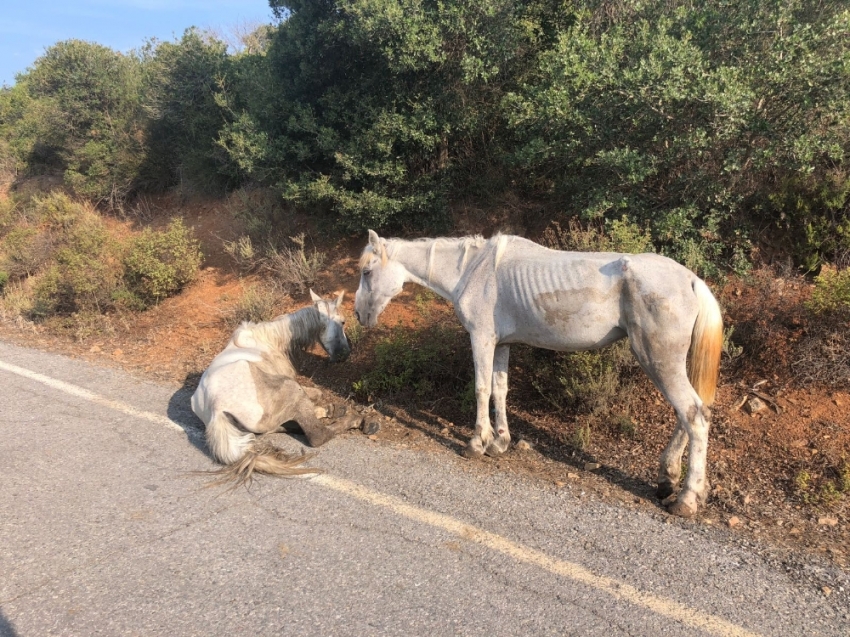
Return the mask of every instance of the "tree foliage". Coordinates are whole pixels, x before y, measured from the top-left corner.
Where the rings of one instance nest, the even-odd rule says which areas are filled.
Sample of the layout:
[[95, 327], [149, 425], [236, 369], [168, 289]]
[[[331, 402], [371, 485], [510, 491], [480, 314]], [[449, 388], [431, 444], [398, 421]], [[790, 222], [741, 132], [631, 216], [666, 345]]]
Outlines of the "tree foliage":
[[486, 201], [509, 191], [590, 223], [610, 223], [626, 217], [650, 231], [654, 246], [702, 272], [745, 267], [754, 245], [780, 247], [808, 270], [850, 252], [848, 239], [850, 111], [850, 9], [837, 0], [729, 0], [658, 2], [634, 0], [270, 0], [278, 23], [259, 27], [235, 50], [211, 35], [192, 29], [174, 42], [152, 42], [129, 56], [92, 44], [69, 40], [53, 46], [0, 97], [0, 165], [8, 172], [59, 168], [76, 192], [111, 204], [132, 191], [190, 183], [207, 190], [259, 183], [275, 187], [290, 203], [334, 217], [341, 229], [446, 227], [448, 202], [461, 197]]

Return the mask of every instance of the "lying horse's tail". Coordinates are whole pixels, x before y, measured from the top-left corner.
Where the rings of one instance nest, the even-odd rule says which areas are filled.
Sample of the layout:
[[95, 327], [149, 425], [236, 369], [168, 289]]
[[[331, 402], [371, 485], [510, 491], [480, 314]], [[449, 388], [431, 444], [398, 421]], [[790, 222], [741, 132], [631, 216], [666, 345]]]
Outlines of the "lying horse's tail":
[[719, 305], [706, 284], [698, 278], [694, 280], [693, 289], [698, 301], [699, 311], [693, 328], [688, 365], [688, 377], [695, 390], [705, 405], [709, 406], [714, 402], [718, 378], [723, 338], [723, 322]]
[[254, 472], [270, 475], [289, 476], [320, 473], [320, 470], [301, 466], [312, 454], [289, 455], [266, 440], [257, 440], [254, 434], [247, 430], [234, 415], [226, 412], [216, 412], [206, 429], [206, 438], [208, 446], [213, 456], [225, 466], [212, 472], [222, 477], [213, 484], [233, 482], [235, 487], [250, 482]]

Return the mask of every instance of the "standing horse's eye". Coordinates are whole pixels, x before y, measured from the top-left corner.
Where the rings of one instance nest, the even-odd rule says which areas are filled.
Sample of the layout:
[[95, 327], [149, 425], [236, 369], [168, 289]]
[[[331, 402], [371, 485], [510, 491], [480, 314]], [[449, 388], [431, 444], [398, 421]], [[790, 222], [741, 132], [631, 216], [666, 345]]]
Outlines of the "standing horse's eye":
[[371, 270], [363, 270], [362, 274], [367, 277], [371, 274]]

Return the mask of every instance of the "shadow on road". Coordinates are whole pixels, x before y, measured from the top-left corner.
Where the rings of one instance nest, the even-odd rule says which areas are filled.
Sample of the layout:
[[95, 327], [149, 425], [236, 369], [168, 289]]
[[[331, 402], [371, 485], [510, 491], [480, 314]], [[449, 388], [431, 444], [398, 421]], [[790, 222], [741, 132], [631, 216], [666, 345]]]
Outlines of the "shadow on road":
[[17, 634], [11, 624], [0, 610], [0, 637], [17, 637]]
[[190, 443], [206, 456], [212, 459], [205, 442], [204, 429], [204, 424], [194, 413], [191, 408], [191, 397], [197, 386], [200, 376], [196, 374], [190, 374], [185, 379], [182, 387], [175, 392], [168, 401], [167, 416], [184, 430]]

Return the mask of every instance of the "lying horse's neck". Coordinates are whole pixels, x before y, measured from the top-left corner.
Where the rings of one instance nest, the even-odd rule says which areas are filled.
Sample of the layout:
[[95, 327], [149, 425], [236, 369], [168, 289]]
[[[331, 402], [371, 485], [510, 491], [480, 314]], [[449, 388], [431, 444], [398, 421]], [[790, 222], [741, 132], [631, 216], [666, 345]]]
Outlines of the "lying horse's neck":
[[320, 312], [313, 306], [309, 306], [300, 310], [283, 316], [270, 322], [257, 324], [252, 327], [253, 331], [272, 348], [286, 354], [291, 354], [309, 347], [319, 338], [322, 326]]
[[387, 252], [389, 258], [402, 264], [408, 272], [408, 280], [429, 288], [447, 300], [454, 301], [453, 293], [465, 269], [487, 242], [480, 236], [472, 237], [424, 239], [411, 241], [395, 239], [387, 240]]

